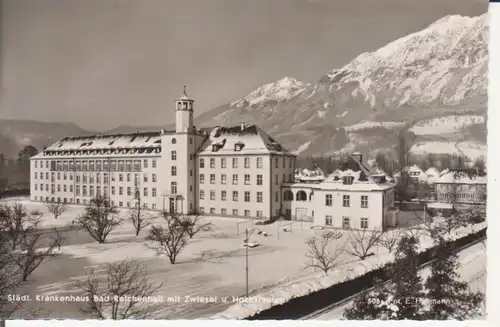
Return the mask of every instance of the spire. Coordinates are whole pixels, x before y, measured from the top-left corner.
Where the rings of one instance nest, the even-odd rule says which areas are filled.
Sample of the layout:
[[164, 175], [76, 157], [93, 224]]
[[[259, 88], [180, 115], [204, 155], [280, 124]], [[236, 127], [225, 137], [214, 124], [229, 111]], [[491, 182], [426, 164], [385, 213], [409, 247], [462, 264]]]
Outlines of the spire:
[[186, 87], [188, 86], [184, 85], [183, 95], [186, 97], [188, 97], [186, 91]]
[[183, 96], [179, 99], [182, 100], [190, 100], [190, 98], [188, 97], [186, 89], [187, 87], [188, 86], [184, 85], [183, 90]]

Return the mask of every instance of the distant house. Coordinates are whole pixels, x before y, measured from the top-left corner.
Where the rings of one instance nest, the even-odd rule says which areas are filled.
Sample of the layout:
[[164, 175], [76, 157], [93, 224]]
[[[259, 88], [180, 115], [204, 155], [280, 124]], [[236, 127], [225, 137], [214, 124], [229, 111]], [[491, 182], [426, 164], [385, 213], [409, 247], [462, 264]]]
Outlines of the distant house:
[[305, 169], [296, 169], [295, 174], [295, 181], [297, 182], [310, 183], [318, 183], [324, 180], [326, 176], [325, 175], [323, 171], [318, 167], [317, 167], [313, 169], [312, 170], [304, 168]]
[[313, 221], [315, 226], [346, 229], [384, 229], [395, 225], [396, 209], [394, 205], [394, 192], [395, 184], [388, 181], [385, 175], [364, 165], [361, 154], [352, 154], [336, 171], [329, 175], [320, 183], [310, 183], [298, 182], [283, 185], [282, 212], [292, 220], [306, 220]]
[[[422, 169], [416, 165], [412, 165], [412, 166], [403, 168], [406, 173], [407, 171], [408, 177], [409, 177], [414, 180], [420, 180], [421, 177], [424, 173]], [[395, 181], [396, 180], [397, 182], [400, 178], [401, 174], [402, 173], [398, 172], [394, 174]]]
[[440, 173], [438, 169], [434, 167], [430, 167], [432, 168], [427, 169], [424, 173], [420, 175], [419, 180], [421, 182], [429, 184], [434, 184], [435, 181], [440, 177]]

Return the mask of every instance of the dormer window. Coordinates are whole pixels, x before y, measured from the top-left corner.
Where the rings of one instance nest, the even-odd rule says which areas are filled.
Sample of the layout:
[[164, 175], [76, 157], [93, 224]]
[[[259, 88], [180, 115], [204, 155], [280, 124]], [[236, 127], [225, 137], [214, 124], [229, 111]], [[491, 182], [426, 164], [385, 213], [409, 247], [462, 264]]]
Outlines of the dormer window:
[[171, 141], [172, 144], [176, 144], [176, 140], [174, 137]]
[[343, 179], [343, 184], [345, 185], [349, 185], [353, 184], [354, 180], [354, 177], [352, 176], [344, 176]]
[[240, 143], [236, 143], [234, 146], [234, 150], [237, 151], [241, 151], [243, 149], [244, 145], [245, 144], [238, 142]]
[[218, 144], [213, 144], [212, 147], [212, 152], [216, 152], [220, 149], [220, 145]]

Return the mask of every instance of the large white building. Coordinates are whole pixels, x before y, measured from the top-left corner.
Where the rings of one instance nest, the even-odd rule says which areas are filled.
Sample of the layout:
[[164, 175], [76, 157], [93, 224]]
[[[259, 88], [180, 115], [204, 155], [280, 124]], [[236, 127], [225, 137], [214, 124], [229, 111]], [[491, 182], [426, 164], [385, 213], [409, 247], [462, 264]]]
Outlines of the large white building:
[[193, 124], [194, 102], [185, 93], [176, 103], [176, 128], [172, 131], [127, 134], [66, 137], [48, 147], [31, 159], [31, 201], [51, 201], [85, 205], [97, 195], [107, 196], [114, 205], [124, 208], [131, 208], [137, 205], [137, 194], [145, 208], [161, 210], [171, 210], [185, 214], [206, 214], [224, 216], [268, 218], [283, 214], [293, 219], [314, 219], [315, 224], [342, 228], [376, 228], [390, 225], [389, 213], [393, 202], [393, 184], [388, 182], [384, 176], [371, 171], [364, 166], [360, 154], [354, 156], [340, 169], [333, 174], [312, 184], [295, 183], [296, 156], [255, 125], [198, 129]]

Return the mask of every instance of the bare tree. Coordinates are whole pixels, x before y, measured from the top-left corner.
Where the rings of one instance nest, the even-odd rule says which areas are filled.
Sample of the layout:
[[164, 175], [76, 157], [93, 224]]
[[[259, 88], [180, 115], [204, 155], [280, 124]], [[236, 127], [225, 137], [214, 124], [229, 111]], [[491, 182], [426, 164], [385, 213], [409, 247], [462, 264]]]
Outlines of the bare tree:
[[383, 232], [380, 236], [377, 243], [379, 244], [387, 249], [391, 253], [397, 244], [403, 233], [402, 229], [398, 228], [396, 228]]
[[326, 274], [332, 269], [336, 267], [340, 264], [339, 259], [343, 252], [342, 248], [337, 246], [332, 248], [332, 242], [339, 239], [342, 235], [338, 233], [328, 232], [330, 233], [325, 233], [320, 236], [316, 236], [306, 241], [306, 245], [308, 246], [308, 250], [306, 254], [307, 258], [311, 259], [311, 262], [306, 263], [306, 267], [314, 268], [318, 268]]
[[152, 295], [161, 287], [163, 283], [155, 284], [149, 281], [149, 277], [146, 270], [141, 264], [136, 261], [129, 261], [125, 260], [107, 265], [107, 270], [106, 283], [101, 282], [94, 268], [90, 269], [87, 274], [87, 280], [83, 281], [78, 281], [76, 284], [79, 289], [83, 290], [88, 299], [85, 303], [85, 307], [80, 310], [84, 313], [89, 314], [94, 318], [103, 319], [146, 319], [150, 318], [153, 310], [152, 306], [145, 304], [155, 301], [143, 301]]
[[49, 212], [53, 214], [54, 218], [57, 219], [67, 210], [68, 206], [67, 204], [59, 201], [55, 202], [53, 202], [47, 203], [47, 208]]
[[169, 259], [171, 264], [175, 264], [177, 257], [185, 247], [188, 241], [188, 234], [185, 228], [180, 225], [178, 215], [173, 212], [167, 212], [165, 211], [161, 213], [167, 223], [167, 227], [165, 229], [161, 226], [153, 225], [149, 232], [147, 239], [155, 242], [155, 245], [150, 247], [156, 250], [158, 253], [166, 255]]
[[7, 235], [0, 229], [0, 319], [9, 317], [19, 306], [20, 302], [8, 300], [8, 295], [13, 294], [20, 281], [18, 270], [12, 261], [10, 256], [11, 246]]
[[382, 231], [378, 229], [371, 230], [365, 229], [360, 230], [349, 230], [348, 235], [347, 245], [344, 250], [345, 252], [362, 260], [371, 255], [370, 251], [373, 247], [377, 245], [382, 234]]
[[17, 203], [11, 205], [7, 204], [0, 207], [0, 229], [6, 236], [8, 244], [9, 243], [12, 250], [16, 250], [19, 243], [24, 234], [34, 229], [36, 229], [40, 222], [41, 215], [29, 215], [24, 205]]
[[10, 255], [12, 262], [20, 269], [22, 277], [22, 281], [26, 281], [28, 277], [46, 258], [51, 256], [56, 248], [59, 250], [63, 242], [63, 239], [57, 229], [52, 231], [55, 235], [47, 237], [48, 233], [39, 231], [34, 229], [32, 229], [23, 233], [20, 245], [20, 251], [12, 251]]
[[118, 217], [118, 212], [115, 206], [111, 205], [109, 199], [99, 196], [90, 201], [90, 205], [85, 208], [85, 213], [77, 218], [74, 222], [75, 226], [85, 229], [90, 235], [93, 238], [100, 243], [105, 243], [105, 241], [110, 232], [122, 224], [123, 220]]
[[135, 235], [138, 236], [141, 230], [145, 228], [150, 225], [149, 219], [151, 218], [151, 215], [147, 212], [143, 206], [142, 202], [142, 198], [138, 189], [136, 185], [136, 189], [135, 196], [136, 204], [134, 208], [129, 211], [129, 217], [133, 224], [135, 231]]
[[190, 238], [194, 237], [197, 234], [201, 232], [206, 232], [214, 230], [214, 225], [210, 222], [202, 223], [202, 216], [183, 216], [178, 218], [178, 223], [183, 227]]

